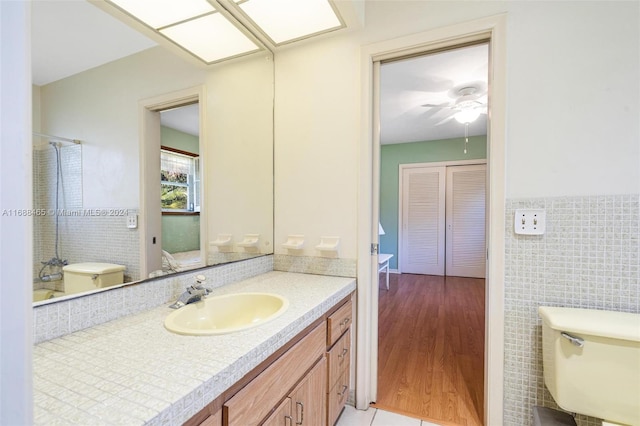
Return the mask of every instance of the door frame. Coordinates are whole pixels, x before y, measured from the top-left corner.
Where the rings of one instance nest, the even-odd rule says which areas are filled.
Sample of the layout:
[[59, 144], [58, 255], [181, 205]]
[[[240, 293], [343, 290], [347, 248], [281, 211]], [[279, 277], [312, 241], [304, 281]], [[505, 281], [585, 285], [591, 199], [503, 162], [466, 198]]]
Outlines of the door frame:
[[[161, 216], [157, 214], [159, 210], [159, 197], [151, 197], [147, 190], [147, 185], [154, 185], [157, 181], [159, 189], [160, 129], [154, 129], [159, 118], [160, 111], [193, 103], [199, 103], [199, 148], [201, 181], [200, 190], [201, 197], [200, 222], [200, 254], [202, 261], [206, 263], [207, 257], [208, 223], [207, 216], [208, 212], [207, 205], [208, 199], [206, 195], [207, 169], [207, 159], [206, 128], [206, 97], [205, 86], [201, 85], [141, 100], [138, 105], [139, 113], [140, 165], [140, 210], [139, 214], [140, 244], [140, 271], [141, 279], [145, 278], [158, 266], [154, 266], [161, 258]], [[151, 242], [154, 235], [157, 242]]]
[[488, 40], [490, 49], [489, 64], [489, 113], [487, 153], [488, 167], [487, 269], [485, 305], [485, 424], [498, 425], [503, 424], [504, 330], [505, 161], [506, 123], [506, 13], [367, 45], [361, 48], [361, 128], [358, 207], [358, 267], [357, 271], [358, 289], [357, 314], [356, 391], [355, 400], [357, 409], [366, 409], [377, 397], [378, 304], [377, 265], [377, 253], [372, 254], [372, 244], [378, 244], [379, 194], [375, 193], [379, 176], [379, 134], [377, 108], [373, 108], [378, 74], [373, 72], [380, 60], [398, 58], [456, 46], [475, 41]]
[[439, 167], [444, 167], [487, 164], [487, 159], [475, 159], [473, 160], [456, 160], [435, 162], [419, 163], [409, 163], [399, 164], [398, 173], [398, 234], [397, 269], [397, 273], [402, 274], [401, 256], [402, 238], [403, 214], [403, 171], [409, 169], [416, 168]]

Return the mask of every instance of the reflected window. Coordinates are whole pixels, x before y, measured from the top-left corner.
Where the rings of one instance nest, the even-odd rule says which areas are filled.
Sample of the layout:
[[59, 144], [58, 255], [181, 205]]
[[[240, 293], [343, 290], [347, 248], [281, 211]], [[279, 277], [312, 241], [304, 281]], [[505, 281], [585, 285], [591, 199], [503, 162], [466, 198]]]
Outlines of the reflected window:
[[165, 147], [161, 147], [161, 207], [163, 212], [200, 212], [200, 183], [199, 158], [197, 154]]

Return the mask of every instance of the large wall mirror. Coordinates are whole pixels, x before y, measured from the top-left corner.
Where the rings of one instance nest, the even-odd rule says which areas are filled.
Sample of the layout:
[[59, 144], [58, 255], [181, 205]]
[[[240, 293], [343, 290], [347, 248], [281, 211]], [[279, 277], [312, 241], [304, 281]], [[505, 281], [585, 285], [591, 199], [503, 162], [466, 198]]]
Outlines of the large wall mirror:
[[[94, 291], [86, 285], [87, 281], [98, 287], [116, 286], [120, 275], [124, 284], [189, 269], [273, 253], [273, 58], [269, 50], [209, 66], [195, 64], [150, 41], [135, 52], [51, 81], [33, 81], [34, 301], [40, 303]], [[85, 12], [113, 22], [109, 37], [119, 41], [119, 31], [134, 31], [88, 2], [46, 1], [32, 4], [32, 31], [34, 40], [53, 39], [62, 31], [77, 42], [87, 41], [87, 31], [94, 30], [77, 14]], [[86, 56], [79, 52], [73, 56], [44, 58], [52, 69], [71, 61], [85, 62]], [[34, 47], [34, 67], [42, 63], [41, 50]], [[66, 18], [83, 26], [62, 21]], [[102, 49], [98, 43], [90, 49]]]

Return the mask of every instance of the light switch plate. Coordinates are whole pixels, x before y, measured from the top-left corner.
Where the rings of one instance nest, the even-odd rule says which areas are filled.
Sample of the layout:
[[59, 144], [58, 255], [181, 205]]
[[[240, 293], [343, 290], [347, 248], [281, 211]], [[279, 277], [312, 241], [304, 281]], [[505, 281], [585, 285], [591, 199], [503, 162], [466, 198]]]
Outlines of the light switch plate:
[[129, 214], [127, 217], [127, 228], [133, 229], [137, 228], [138, 224], [138, 219], [137, 214]]
[[546, 223], [546, 213], [545, 209], [516, 209], [514, 217], [514, 229], [516, 234], [531, 235], [541, 235], [545, 233]]

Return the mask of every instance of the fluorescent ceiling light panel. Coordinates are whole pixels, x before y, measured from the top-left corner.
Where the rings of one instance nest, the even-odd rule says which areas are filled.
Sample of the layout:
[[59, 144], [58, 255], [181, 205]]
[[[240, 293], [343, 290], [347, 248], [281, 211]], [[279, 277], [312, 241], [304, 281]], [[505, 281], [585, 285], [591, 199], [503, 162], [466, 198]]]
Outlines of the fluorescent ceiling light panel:
[[208, 13], [214, 12], [215, 8], [205, 0], [108, 0], [153, 28], [157, 29], [198, 16]]
[[219, 12], [160, 30], [162, 34], [203, 60], [208, 63], [235, 56], [259, 50], [258, 46], [223, 16]]
[[300, 38], [312, 34], [340, 27], [342, 24], [328, 0], [248, 0], [239, 4], [239, 6], [249, 18], [253, 21], [277, 44]]

